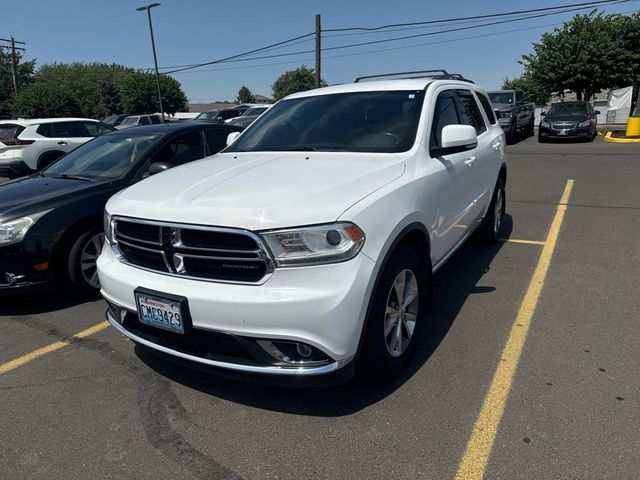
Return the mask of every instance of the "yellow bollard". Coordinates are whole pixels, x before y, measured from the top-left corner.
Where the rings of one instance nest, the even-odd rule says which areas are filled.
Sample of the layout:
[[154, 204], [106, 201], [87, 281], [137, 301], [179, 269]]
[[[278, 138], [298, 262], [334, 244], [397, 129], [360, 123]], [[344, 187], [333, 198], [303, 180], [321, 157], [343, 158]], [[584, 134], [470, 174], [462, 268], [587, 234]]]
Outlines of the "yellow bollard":
[[626, 131], [626, 136], [629, 137], [636, 136], [640, 136], [640, 117], [629, 117], [628, 119]]

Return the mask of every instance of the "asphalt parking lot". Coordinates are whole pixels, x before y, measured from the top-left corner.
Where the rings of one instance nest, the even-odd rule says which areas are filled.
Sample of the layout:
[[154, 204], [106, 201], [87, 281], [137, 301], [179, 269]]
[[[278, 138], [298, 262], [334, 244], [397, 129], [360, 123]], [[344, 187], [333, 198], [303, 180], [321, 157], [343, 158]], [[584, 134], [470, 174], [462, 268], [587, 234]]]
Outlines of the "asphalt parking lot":
[[134, 345], [110, 327], [103, 328], [105, 304], [99, 300], [81, 303], [54, 296], [0, 299], [0, 432], [0, 477], [20, 479], [186, 479], [295, 479], [302, 478], [433, 479], [476, 478], [499, 479], [636, 479], [640, 470], [640, 323], [640, 249], [640, 145], [607, 144], [600, 137], [592, 144], [538, 144], [534, 137], [509, 147], [508, 213], [503, 232], [505, 241], [494, 247], [468, 242], [436, 276], [435, 307], [429, 319], [429, 340], [403, 376], [390, 383], [364, 384], [357, 382], [326, 390], [289, 389], [254, 385], [211, 376], [169, 364]]

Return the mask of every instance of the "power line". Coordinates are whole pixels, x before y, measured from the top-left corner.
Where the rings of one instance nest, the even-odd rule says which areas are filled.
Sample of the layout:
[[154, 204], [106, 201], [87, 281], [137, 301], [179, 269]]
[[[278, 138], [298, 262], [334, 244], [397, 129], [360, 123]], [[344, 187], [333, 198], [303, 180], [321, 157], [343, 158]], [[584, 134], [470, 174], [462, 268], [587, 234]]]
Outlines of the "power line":
[[[471, 25], [450, 29], [446, 29], [424, 33], [384, 39], [322, 48], [323, 52], [378, 44], [396, 41], [435, 35], [456, 32], [497, 25], [561, 14], [582, 10], [590, 7], [578, 7], [555, 12], [550, 12], [503, 20], [475, 25]], [[233, 58], [228, 60], [212, 62], [207, 64], [220, 63], [233, 63], [278, 58], [314, 53], [314, 50], [301, 51], [269, 55], [247, 58]], [[173, 73], [198, 67], [195, 66], [167, 73]], [[623, 3], [630, 0], [612, 0], [616, 3]]]
[[329, 32], [352, 31], [358, 30], [365, 31], [372, 31], [381, 30], [386, 28], [410, 26], [431, 24], [444, 23], [453, 21], [479, 19], [514, 15], [547, 11], [580, 6], [584, 8], [594, 7], [605, 4], [625, 2], [631, 0], [601, 0], [597, 1], [586, 2], [575, 4], [571, 4], [553, 7], [549, 7], [525, 10], [490, 14], [476, 16], [460, 17], [455, 18], [416, 22], [389, 24], [376, 27], [355, 27], [326, 29], [322, 32]]
[[[600, 0], [598, 1], [586, 2], [559, 6], [482, 15], [420, 22], [402, 23], [385, 25], [377, 27], [357, 27], [337, 29], [326, 29], [321, 31], [325, 32], [361, 30], [373, 31], [388, 28], [415, 25], [421, 25], [440, 24], [448, 22], [462, 22], [497, 17], [512, 16], [538, 12], [547, 12], [538, 14], [473, 25], [468, 25], [461, 27], [411, 35], [323, 48], [322, 52], [384, 43], [422, 37], [455, 32], [537, 18], [568, 13], [606, 4], [614, 4], [625, 3], [632, 0]], [[204, 66], [222, 63], [231, 63], [285, 57], [313, 53], [315, 50], [309, 50], [246, 58], [241, 58], [252, 54], [269, 50], [275, 47], [281, 48], [292, 46], [294, 41], [309, 38], [314, 33], [304, 35], [270, 45], [244, 53], [212, 61], [189, 65], [163, 73], [170, 74], [185, 71]]]
[[176, 73], [182, 71], [200, 67], [217, 63], [221, 63], [241, 57], [260, 52], [298, 40], [309, 37], [314, 35], [314, 32], [298, 36], [290, 39], [279, 42], [263, 47], [228, 57], [222, 59], [205, 62], [163, 73], [167, 74]]

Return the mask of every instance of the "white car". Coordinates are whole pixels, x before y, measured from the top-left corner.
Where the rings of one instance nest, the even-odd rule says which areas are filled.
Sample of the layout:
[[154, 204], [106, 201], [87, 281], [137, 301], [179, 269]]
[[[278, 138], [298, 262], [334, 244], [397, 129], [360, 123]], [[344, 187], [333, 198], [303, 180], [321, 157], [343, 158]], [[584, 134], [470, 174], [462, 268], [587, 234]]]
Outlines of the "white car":
[[160, 115], [152, 114], [146, 115], [134, 115], [126, 117], [120, 124], [115, 127], [117, 129], [123, 129], [132, 127], [137, 126], [145, 125], [158, 124], [162, 123]]
[[107, 317], [114, 327], [134, 341], [171, 356], [228, 371], [267, 376], [316, 377], [328, 383], [349, 378], [357, 369], [381, 376], [396, 373], [419, 344], [430, 304], [432, 275], [476, 229], [489, 241], [497, 241], [505, 207], [506, 158], [505, 139], [484, 89], [442, 74], [438, 77], [359, 82], [296, 93], [278, 102], [249, 129], [229, 136], [230, 146], [220, 154], [147, 179], [112, 197], [105, 208], [106, 243], [97, 263], [103, 294], [108, 303]]
[[12, 176], [30, 171], [38, 171], [49, 165], [66, 153], [97, 136], [113, 131], [114, 129], [96, 120], [80, 118], [46, 118], [44, 119], [28, 119], [6, 120], [0, 121], [0, 176]]

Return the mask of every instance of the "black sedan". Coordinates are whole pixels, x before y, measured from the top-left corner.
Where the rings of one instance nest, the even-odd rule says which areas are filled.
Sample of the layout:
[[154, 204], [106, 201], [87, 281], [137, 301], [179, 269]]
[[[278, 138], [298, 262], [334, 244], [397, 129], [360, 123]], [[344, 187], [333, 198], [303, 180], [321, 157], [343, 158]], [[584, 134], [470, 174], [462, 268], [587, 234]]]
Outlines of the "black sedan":
[[177, 123], [136, 127], [107, 134], [90, 141], [69, 153], [41, 172], [0, 185], [0, 293], [15, 293], [46, 284], [69, 287], [72, 292], [88, 294], [96, 292], [100, 288], [95, 264], [103, 243], [103, 212], [107, 200], [118, 191], [152, 174], [216, 153], [225, 147], [228, 134], [241, 131], [242, 127], [208, 124]]
[[552, 104], [548, 112], [542, 112], [542, 119], [539, 128], [539, 133], [538, 137], [540, 142], [552, 139], [580, 139], [588, 141], [592, 141], [597, 135], [597, 116], [600, 112], [593, 109], [593, 107], [589, 102], [581, 101], [563, 102]]

